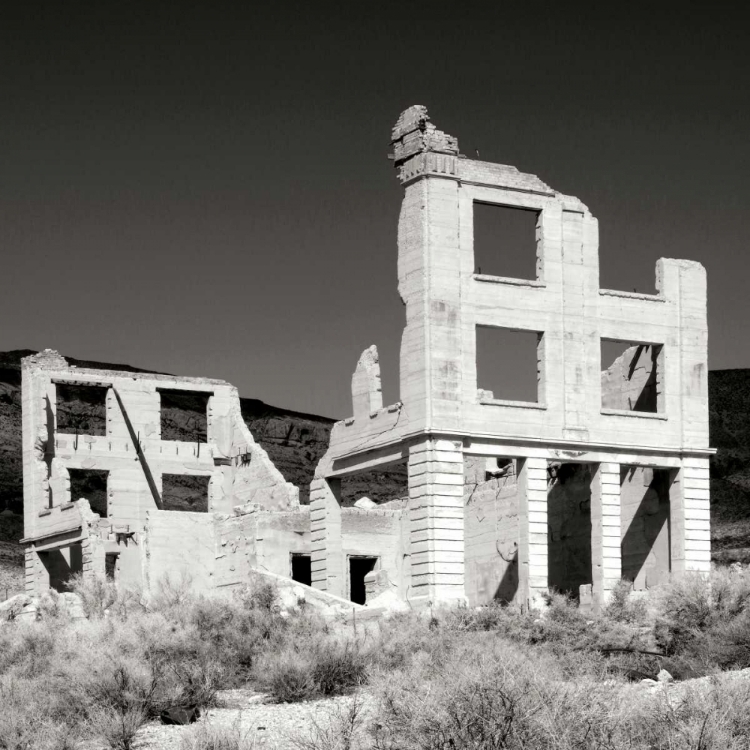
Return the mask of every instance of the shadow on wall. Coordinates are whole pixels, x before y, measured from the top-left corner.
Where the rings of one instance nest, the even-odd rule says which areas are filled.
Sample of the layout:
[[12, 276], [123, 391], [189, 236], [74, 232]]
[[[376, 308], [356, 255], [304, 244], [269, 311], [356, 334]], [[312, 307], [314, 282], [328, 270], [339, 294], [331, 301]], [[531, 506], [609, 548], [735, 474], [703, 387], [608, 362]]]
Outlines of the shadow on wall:
[[585, 464], [550, 464], [548, 471], [553, 482], [548, 493], [548, 526], [549, 536], [548, 559], [548, 579], [550, 587], [578, 599], [580, 585], [592, 585], [591, 522], [591, 496], [592, 466]]
[[623, 526], [628, 525], [622, 537], [622, 577], [635, 583], [635, 589], [648, 587], [662, 581], [668, 574], [670, 558], [668, 524], [670, 505], [669, 499], [670, 475], [669, 470], [655, 470], [632, 467], [621, 467], [621, 490], [623, 513]]
[[502, 578], [494, 594], [493, 599], [502, 603], [509, 603], [513, 602], [518, 591], [519, 582], [518, 569], [518, 550], [516, 550], [512, 558], [508, 561]]
[[80, 543], [60, 549], [40, 552], [39, 557], [49, 576], [49, 587], [61, 593], [67, 591], [66, 584], [72, 575], [83, 572], [82, 549]]

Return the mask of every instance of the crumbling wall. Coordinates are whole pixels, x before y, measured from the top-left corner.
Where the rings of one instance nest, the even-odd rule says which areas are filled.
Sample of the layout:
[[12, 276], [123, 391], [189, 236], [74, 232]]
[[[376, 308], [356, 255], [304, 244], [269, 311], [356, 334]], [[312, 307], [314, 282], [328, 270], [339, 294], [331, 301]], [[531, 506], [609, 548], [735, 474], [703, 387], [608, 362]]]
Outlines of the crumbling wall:
[[647, 468], [622, 466], [621, 474], [622, 577], [633, 581], [635, 590], [642, 590], [666, 581], [669, 577], [670, 563], [669, 532], [670, 490], [670, 476], [668, 471]]
[[[80, 514], [71, 511], [70, 470], [107, 472], [107, 529], [100, 530], [118, 550], [117, 576], [123, 583], [153, 585], [162, 575], [192, 576], [194, 587], [211, 586], [215, 557], [214, 525], [218, 517], [231, 512], [234, 506], [252, 504], [255, 508], [290, 511], [299, 508], [298, 490], [283, 478], [243, 422], [237, 390], [223, 381], [70, 367], [57, 353], [48, 350], [23, 360], [25, 542], [44, 553], [69, 547], [86, 525]], [[179, 484], [179, 478], [186, 478], [175, 503], [163, 503], [164, 485]], [[32, 557], [27, 564], [30, 591], [44, 575]], [[68, 432], [58, 431], [57, 414], [59, 390], [69, 392], [61, 418]], [[87, 403], [104, 404], [105, 420], [91, 421]], [[169, 395], [167, 416], [162, 411], [164, 391]], [[93, 435], [77, 431], [94, 423]], [[161, 434], [164, 419], [169, 423], [166, 438]], [[180, 415], [181, 402], [192, 408]], [[87, 400], [87, 388], [98, 396]], [[190, 512], [190, 508], [202, 508], [203, 513]], [[196, 419], [197, 407], [206, 409]], [[190, 480], [198, 481], [193, 489]]]
[[[509, 602], [514, 600], [518, 589], [518, 563], [519, 513], [518, 485], [514, 462], [508, 464], [504, 473], [498, 470], [497, 462], [481, 457], [466, 457], [464, 461], [464, 500], [465, 510], [464, 523], [466, 567], [466, 593], [470, 607], [487, 604], [494, 600]], [[488, 469], [499, 475], [487, 479]]]
[[233, 505], [257, 504], [268, 510], [276, 510], [285, 511], [299, 508], [299, 490], [291, 482], [287, 482], [273, 463], [264, 449], [256, 443], [242, 416], [238, 397], [231, 405], [229, 415], [232, 422], [231, 444], [232, 480], [231, 492]]

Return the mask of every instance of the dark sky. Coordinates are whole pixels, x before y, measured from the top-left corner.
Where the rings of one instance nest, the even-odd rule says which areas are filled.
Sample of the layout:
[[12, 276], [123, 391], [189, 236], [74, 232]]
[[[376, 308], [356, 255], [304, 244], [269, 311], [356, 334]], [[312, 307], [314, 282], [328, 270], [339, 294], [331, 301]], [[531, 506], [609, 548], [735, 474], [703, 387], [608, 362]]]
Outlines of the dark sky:
[[391, 127], [400, 111], [414, 103], [426, 104], [437, 126], [458, 137], [463, 152], [535, 173], [556, 189], [580, 197], [601, 221], [601, 286], [652, 292], [655, 260], [660, 256], [699, 259], [709, 270], [710, 368], [750, 367], [747, 321], [750, 135], [749, 62], [744, 25], [719, 6], [644, 11], [633, 5], [514, 4], [277, 3], [242, 4], [4, 3], [0, 12], [0, 279], [0, 349], [52, 347], [70, 356], [228, 379], [245, 394], [284, 407], [340, 417], [350, 414], [349, 381], [360, 351], [374, 342], [380, 349], [386, 401], [397, 399], [397, 357], [404, 312], [396, 291], [396, 226], [402, 192], [386, 155]]

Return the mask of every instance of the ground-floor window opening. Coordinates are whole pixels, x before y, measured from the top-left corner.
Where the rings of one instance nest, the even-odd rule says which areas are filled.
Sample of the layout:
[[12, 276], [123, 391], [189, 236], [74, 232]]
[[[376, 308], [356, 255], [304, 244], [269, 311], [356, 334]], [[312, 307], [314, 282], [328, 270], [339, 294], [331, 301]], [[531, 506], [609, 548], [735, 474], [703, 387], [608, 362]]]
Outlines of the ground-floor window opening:
[[192, 475], [162, 474], [162, 506], [164, 510], [190, 512], [208, 512], [208, 492], [210, 476], [204, 475]]
[[311, 567], [311, 555], [305, 554], [291, 553], [291, 576], [292, 580], [308, 586], [312, 586]]
[[349, 566], [350, 600], [356, 603], [364, 605], [366, 601], [365, 576], [370, 572], [376, 569], [378, 561], [378, 557], [360, 556], [353, 556], [349, 556]]
[[670, 532], [669, 525], [671, 472], [667, 469], [655, 469], [631, 466], [622, 466], [621, 474], [622, 577], [633, 582], [635, 590], [642, 590], [664, 582], [668, 579], [670, 567]]
[[549, 483], [547, 507], [548, 517], [548, 583], [550, 588], [577, 598], [581, 585], [593, 585], [592, 567], [591, 484], [594, 474], [592, 466], [585, 464], [550, 462], [548, 466]]
[[66, 547], [52, 550], [39, 552], [39, 557], [49, 577], [49, 587], [61, 593], [68, 590], [67, 585], [73, 575], [83, 573], [82, 548], [80, 542]]
[[88, 500], [92, 511], [98, 514], [102, 518], [108, 517], [108, 492], [107, 485], [109, 472], [105, 470], [95, 470], [69, 469], [70, 485], [70, 499], [74, 502], [83, 498]]

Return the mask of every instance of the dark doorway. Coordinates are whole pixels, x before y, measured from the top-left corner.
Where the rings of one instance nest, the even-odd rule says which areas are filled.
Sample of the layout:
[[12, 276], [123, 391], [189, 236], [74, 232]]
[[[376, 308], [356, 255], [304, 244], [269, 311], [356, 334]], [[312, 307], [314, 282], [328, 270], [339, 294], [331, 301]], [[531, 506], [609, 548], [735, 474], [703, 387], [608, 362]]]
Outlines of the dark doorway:
[[311, 555], [293, 553], [291, 556], [291, 578], [295, 581], [308, 586], [312, 586], [311, 571]]
[[116, 573], [117, 563], [118, 554], [111, 554], [109, 553], [105, 555], [105, 575], [106, 579], [110, 581], [114, 581], [116, 577]]
[[366, 603], [365, 578], [366, 574], [374, 570], [378, 561], [378, 557], [350, 556], [349, 561], [350, 591], [350, 600], [356, 603], [364, 605]]

